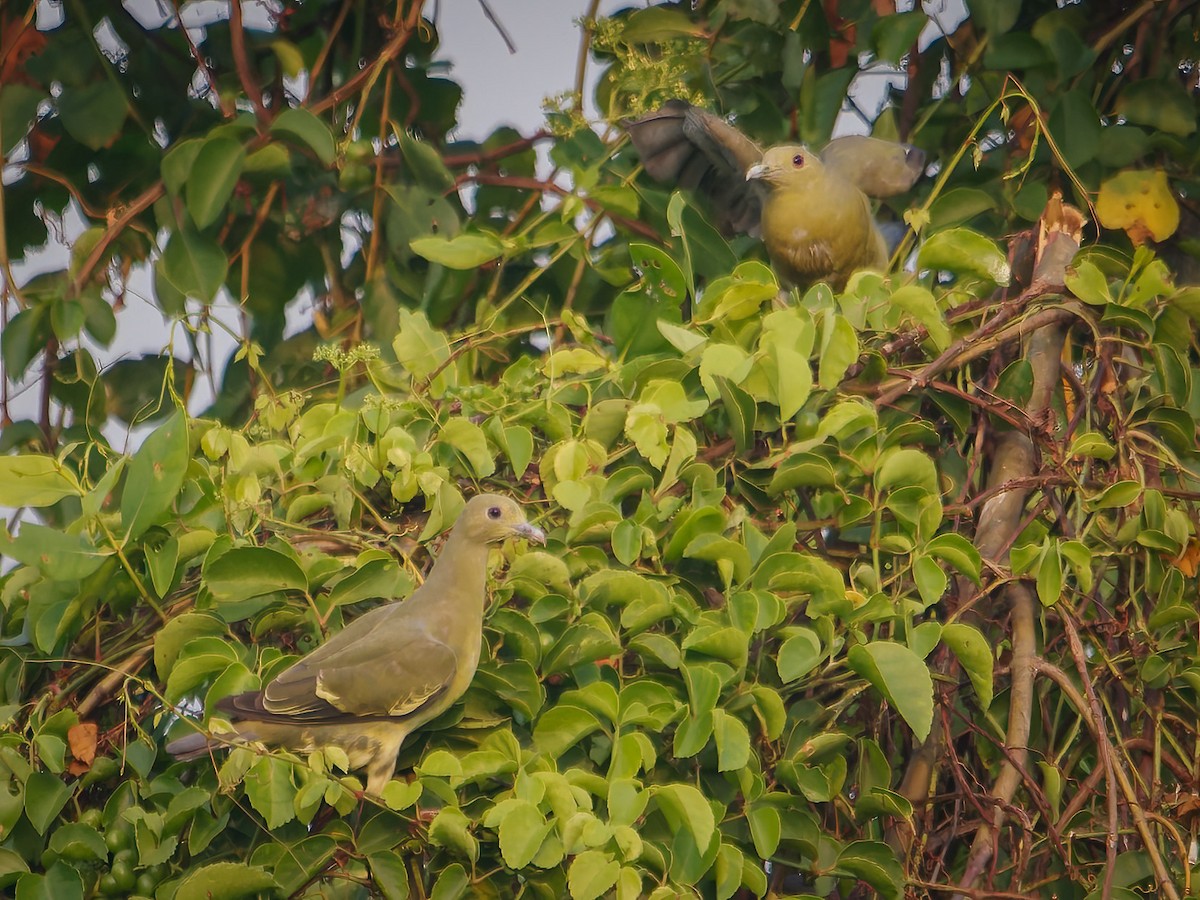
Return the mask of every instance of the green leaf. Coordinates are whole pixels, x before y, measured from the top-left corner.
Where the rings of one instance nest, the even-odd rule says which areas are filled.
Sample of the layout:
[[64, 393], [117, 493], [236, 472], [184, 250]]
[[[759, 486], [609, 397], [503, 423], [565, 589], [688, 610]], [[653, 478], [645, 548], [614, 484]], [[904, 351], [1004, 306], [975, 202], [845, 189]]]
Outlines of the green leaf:
[[15, 893], [15, 900], [84, 900], [84, 886], [79, 873], [72, 867], [60, 861], [49, 867], [44, 875], [36, 874], [25, 874], [18, 878]]
[[1065, 284], [1077, 298], [1091, 305], [1105, 306], [1113, 301], [1106, 276], [1093, 262], [1083, 261], [1067, 269]]
[[697, 847], [707, 848], [711, 842], [716, 826], [712, 808], [702, 793], [694, 787], [684, 784], [668, 784], [654, 787], [652, 795], [663, 812], [673, 831], [688, 829]]
[[975, 231], [962, 227], [956, 227], [932, 234], [922, 245], [918, 254], [917, 268], [948, 271], [958, 274], [986, 279], [1003, 286], [1009, 284], [1011, 277], [1006, 255], [991, 239]]
[[453, 381], [453, 368], [445, 365], [450, 357], [450, 346], [444, 334], [432, 328], [427, 317], [423, 313], [400, 309], [399, 314], [398, 330], [392, 346], [398, 360], [415, 379], [426, 379], [436, 371], [442, 370], [430, 385], [436, 396], [440, 396]]
[[68, 496], [82, 496], [83, 491], [73, 473], [58, 462], [54, 457], [33, 453], [14, 456], [0, 456], [0, 506], [13, 508], [49, 506]]
[[183, 410], [178, 410], [148, 437], [128, 464], [121, 504], [121, 519], [126, 537], [130, 540], [138, 539], [151, 525], [161, 524], [164, 516], [173, 505], [182, 487], [189, 460], [187, 418]]
[[950, 332], [934, 296], [928, 289], [918, 285], [906, 285], [895, 290], [890, 297], [890, 303], [910, 315], [927, 330], [930, 340], [936, 349], [940, 351], [946, 349], [950, 342]]
[[38, 834], [45, 834], [50, 825], [57, 817], [70, 798], [74, 791], [54, 775], [41, 771], [30, 774], [25, 783], [25, 810], [30, 823]]
[[922, 555], [915, 558], [913, 562], [913, 569], [914, 579], [922, 600], [927, 607], [940, 600], [948, 585], [948, 578], [938, 563], [931, 557]]
[[107, 862], [109, 852], [104, 838], [96, 828], [80, 823], [70, 823], [55, 829], [48, 846], [62, 858], [77, 862], [92, 860]]
[[494, 454], [489, 447], [483, 428], [464, 418], [451, 418], [441, 429], [439, 438], [461, 453], [468, 463], [472, 474], [477, 478], [484, 478], [493, 474], [496, 470]]
[[984, 212], [994, 210], [997, 205], [996, 197], [982, 189], [967, 187], [956, 187], [944, 192], [931, 203], [929, 211], [931, 228], [942, 229], [964, 222]]
[[1082, 166], [1096, 157], [1100, 143], [1102, 128], [1099, 116], [1091, 101], [1090, 92], [1080, 86], [1061, 93], [1051, 110], [1048, 125], [1049, 131], [1055, 138], [1068, 164], [1074, 167]]
[[106, 78], [101, 78], [90, 84], [66, 86], [56, 102], [63, 126], [71, 136], [92, 150], [99, 150], [112, 144], [120, 134], [128, 112], [128, 106], [123, 89], [117, 84]]
[[568, 873], [568, 888], [572, 900], [595, 900], [605, 894], [616, 884], [621, 865], [610, 854], [600, 850], [587, 850], [577, 855], [572, 861]]
[[423, 792], [423, 786], [420, 781], [407, 782], [397, 779], [393, 779], [388, 782], [383, 791], [381, 797], [388, 808], [397, 811], [402, 811], [414, 805], [420, 798]]
[[71, 581], [88, 576], [98, 570], [106, 558], [86, 534], [68, 534], [61, 531], [31, 522], [21, 524], [21, 529], [16, 538], [8, 539], [5, 532], [0, 531], [0, 545], [7, 555], [27, 565], [34, 566], [52, 581]]
[[875, 474], [875, 485], [880, 491], [911, 486], [921, 488], [927, 493], [936, 495], [938, 491], [938, 478], [935, 465], [930, 457], [923, 452], [912, 448], [899, 448], [888, 452], [880, 462]]
[[718, 753], [718, 772], [740, 771], [748, 764], [751, 749], [749, 732], [744, 723], [739, 719], [721, 709], [717, 709], [713, 711], [714, 723], [714, 737]]
[[970, 12], [971, 21], [988, 33], [989, 37], [995, 38], [1010, 30], [1016, 24], [1022, 4], [1021, 0], [967, 0], [967, 6]]
[[708, 339], [701, 333], [690, 328], [674, 324], [666, 320], [658, 319], [656, 324], [659, 331], [681, 354], [686, 354], [693, 350], [706, 344]]
[[766, 860], [774, 856], [782, 836], [782, 823], [780, 813], [776, 807], [763, 803], [752, 803], [746, 813], [752, 839], [756, 852], [761, 859]]
[[182, 649], [194, 638], [205, 636], [217, 636], [226, 632], [226, 625], [219, 619], [211, 614], [190, 612], [173, 618], [154, 634], [154, 658], [156, 671], [160, 680], [166, 681]]
[[0, 354], [3, 358], [4, 369], [10, 379], [19, 380], [25, 373], [33, 359], [41, 352], [50, 336], [47, 330], [48, 324], [45, 306], [35, 306], [20, 311], [10, 319], [8, 325], [0, 333]]
[[452, 850], [469, 859], [473, 863], [478, 859], [479, 851], [478, 840], [469, 832], [471, 822], [461, 810], [454, 806], [446, 806], [439, 811], [430, 824], [429, 829], [429, 839], [435, 845]]
[[743, 390], [726, 378], [715, 378], [716, 382], [729, 423], [729, 432], [739, 453], [744, 452], [752, 445], [757, 418], [757, 407], [753, 398]]
[[409, 877], [403, 857], [394, 850], [381, 850], [367, 855], [367, 861], [373, 880], [386, 900], [406, 900], [410, 895]]
[[307, 109], [300, 107], [294, 107], [282, 111], [274, 120], [271, 125], [272, 134], [282, 135], [298, 141], [310, 148], [324, 166], [331, 166], [336, 159], [336, 148], [333, 135], [328, 125]]
[[872, 683], [905, 720], [919, 741], [924, 741], [930, 731], [933, 715], [933, 684], [927, 665], [909, 647], [890, 641], [876, 641], [868, 644], [851, 647], [847, 655], [847, 662], [852, 669]]
[[297, 793], [292, 774], [292, 766], [287, 761], [270, 756], [263, 756], [257, 760], [246, 775], [244, 782], [247, 797], [253, 807], [264, 819], [268, 829], [275, 830], [295, 819], [294, 799]]
[[463, 233], [448, 239], [440, 236], [419, 237], [410, 241], [409, 245], [412, 251], [423, 258], [451, 269], [462, 270], [474, 269], [503, 255], [505, 251], [505, 245], [497, 238], [489, 234], [475, 233]]
[[704, 34], [703, 28], [689, 17], [686, 12], [677, 9], [660, 7], [649, 7], [636, 10], [628, 17], [622, 32], [622, 39], [632, 44], [646, 43], [650, 44], [682, 37], [698, 37]]
[[990, 707], [993, 697], [993, 675], [994, 657], [992, 648], [981, 632], [973, 626], [956, 622], [943, 625], [941, 639], [955, 655], [970, 679], [982, 709], [986, 711]]
[[291, 557], [266, 547], [241, 547], [230, 550], [204, 567], [204, 583], [215, 599], [221, 602], [238, 601], [270, 593], [289, 590], [304, 591], [309, 585], [302, 569]]
[[814, 670], [824, 656], [820, 640], [815, 631], [799, 625], [781, 646], [776, 661], [781, 680], [787, 684], [800, 678]]
[[876, 56], [879, 60], [898, 64], [904, 56], [914, 49], [914, 44], [929, 20], [928, 16], [918, 9], [908, 12], [884, 16], [875, 23], [871, 33], [871, 38]]
[[191, 867], [180, 883], [174, 895], [175, 900], [236, 900], [236, 898], [249, 897], [279, 887], [270, 873], [260, 866], [229, 862], [219, 862], [211, 864]]
[[925, 544], [924, 551], [930, 555], [946, 561], [977, 584], [980, 582], [982, 562], [979, 552], [964, 536], [954, 533], [943, 533], [933, 538]]
[[375, 558], [367, 561], [355, 571], [335, 583], [329, 593], [329, 603], [333, 606], [341, 606], [356, 603], [366, 599], [379, 598], [394, 600], [409, 595], [414, 586], [411, 576], [393, 559], [381, 559]]
[[241, 143], [229, 137], [215, 137], [205, 141], [196, 155], [186, 181], [186, 199], [188, 211], [197, 227], [203, 230], [219, 218], [235, 188], [246, 158], [245, 150]]
[[1044, 546], [1043, 551], [1036, 575], [1036, 587], [1039, 599], [1043, 605], [1048, 606], [1055, 604], [1061, 597], [1064, 585], [1064, 580], [1062, 568], [1062, 560], [1057, 540], [1048, 538]]
[[428, 143], [417, 139], [407, 132], [399, 132], [398, 137], [399, 148], [410, 173], [419, 185], [433, 192], [444, 193], [453, 191], [455, 184], [454, 176], [446, 167], [438, 151]]
[[904, 872], [893, 851], [885, 844], [869, 841], [858, 841], [848, 844], [837, 857], [836, 869], [860, 879], [875, 889], [884, 900], [900, 900], [904, 893], [905, 877]]
[[857, 359], [859, 352], [858, 336], [850, 322], [843, 317], [827, 309], [822, 327], [817, 380], [820, 387], [827, 389], [835, 388], [840, 382], [849, 366]]
[[498, 825], [499, 845], [501, 853], [506, 865], [513, 869], [521, 869], [528, 865], [536, 855], [553, 824], [546, 821], [546, 817], [529, 801], [517, 799], [508, 807]]
[[1183, 85], [1173, 78], [1162, 79], [1142, 78], [1127, 81], [1116, 101], [1116, 112], [1132, 124], [1148, 126], [1155, 131], [1186, 137], [1196, 131], [1196, 113], [1193, 100]]
[[594, 714], [587, 710], [574, 706], [560, 705], [546, 710], [539, 719], [534, 729], [534, 740], [539, 752], [550, 758], [555, 758], [561, 755], [568, 749], [577, 744], [585, 737], [600, 728], [600, 722]]
[[193, 138], [177, 142], [164, 154], [160, 167], [164, 187], [173, 196], [177, 196], [183, 191], [196, 158], [206, 142], [203, 138]]
[[0, 888], [7, 887], [17, 881], [21, 874], [29, 872], [29, 866], [21, 856], [14, 851], [6, 848], [0, 848]]
[[1097, 495], [1085, 500], [1085, 507], [1089, 510], [1119, 508], [1128, 506], [1140, 497], [1144, 490], [1141, 483], [1131, 480], [1124, 480], [1115, 483], [1106, 488]]
[[182, 227], [172, 233], [158, 265], [162, 275], [180, 293], [210, 304], [222, 286], [228, 270], [228, 258], [214, 238], [203, 235], [189, 227]]
[[24, 139], [37, 115], [39, 105], [47, 96], [47, 91], [12, 81], [8, 81], [0, 93], [0, 155], [8, 157], [15, 146]]

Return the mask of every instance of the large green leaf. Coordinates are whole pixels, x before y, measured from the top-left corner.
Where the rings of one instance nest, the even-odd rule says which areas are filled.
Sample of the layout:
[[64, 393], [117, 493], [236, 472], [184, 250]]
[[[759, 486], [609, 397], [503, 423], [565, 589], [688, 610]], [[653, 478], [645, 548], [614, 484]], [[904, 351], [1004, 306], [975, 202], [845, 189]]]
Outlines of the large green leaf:
[[182, 486], [189, 461], [187, 417], [183, 411], [177, 411], [147, 438], [127, 466], [121, 505], [121, 519], [126, 538], [133, 540], [141, 536], [151, 525], [162, 524], [166, 513], [173, 505]]
[[182, 294], [211, 304], [224, 281], [228, 268], [228, 258], [220, 246], [213, 238], [198, 233], [186, 226], [172, 233], [158, 265], [161, 272], [174, 288]]
[[120, 133], [129, 109], [123, 88], [112, 80], [102, 78], [90, 84], [66, 87], [56, 102], [64, 126], [70, 135], [94, 151], [111, 145]]
[[219, 136], [210, 139], [201, 147], [192, 163], [186, 185], [186, 198], [188, 211], [198, 228], [203, 229], [217, 220], [223, 212], [240, 176], [246, 157], [244, 146], [232, 138]]
[[231, 549], [207, 565], [204, 570], [204, 584], [217, 601], [238, 601], [278, 591], [295, 590], [307, 590], [308, 580], [300, 566], [289, 556], [266, 547], [243, 547]]
[[890, 641], [877, 641], [852, 647], [847, 654], [847, 661], [851, 668], [871, 682], [908, 723], [918, 740], [923, 741], [929, 734], [933, 716], [933, 685], [929, 670], [923, 660], [906, 646]]
[[193, 868], [188, 872], [180, 883], [174, 895], [177, 900], [206, 900], [219, 897], [225, 900], [254, 896], [278, 886], [271, 874], [261, 867], [231, 862], [218, 862]]

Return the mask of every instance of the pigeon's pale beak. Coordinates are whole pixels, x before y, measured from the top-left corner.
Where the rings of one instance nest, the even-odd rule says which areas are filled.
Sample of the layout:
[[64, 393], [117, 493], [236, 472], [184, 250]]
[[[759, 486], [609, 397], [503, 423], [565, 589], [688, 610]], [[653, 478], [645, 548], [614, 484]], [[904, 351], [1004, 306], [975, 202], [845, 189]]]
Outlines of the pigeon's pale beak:
[[746, 172], [745, 177], [746, 181], [765, 178], [769, 168], [764, 164], [760, 163], [750, 167]]
[[516, 535], [522, 536], [535, 543], [541, 545], [545, 545], [545, 535], [543, 531], [535, 526], [527, 522], [519, 525], [513, 530]]

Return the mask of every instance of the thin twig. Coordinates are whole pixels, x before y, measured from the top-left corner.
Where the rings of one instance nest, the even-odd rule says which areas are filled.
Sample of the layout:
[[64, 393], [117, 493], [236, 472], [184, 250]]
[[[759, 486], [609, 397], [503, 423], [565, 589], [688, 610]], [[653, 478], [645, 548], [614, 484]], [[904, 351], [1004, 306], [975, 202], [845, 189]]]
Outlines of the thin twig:
[[517, 47], [510, 34], [491, 8], [487, 0], [478, 0], [479, 3], [485, 16], [499, 34], [504, 42], [510, 54], [514, 56], [517, 52]]

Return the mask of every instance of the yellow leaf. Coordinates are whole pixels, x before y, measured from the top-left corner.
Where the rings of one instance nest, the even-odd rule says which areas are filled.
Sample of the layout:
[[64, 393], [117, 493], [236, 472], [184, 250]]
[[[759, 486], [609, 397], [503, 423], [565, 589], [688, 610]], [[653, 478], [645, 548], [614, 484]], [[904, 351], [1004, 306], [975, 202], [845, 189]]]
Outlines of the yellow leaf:
[[1170, 188], [1165, 173], [1161, 170], [1146, 171], [1126, 170], [1107, 180], [1101, 185], [1096, 205], [1097, 218], [1105, 228], [1125, 230], [1135, 244], [1144, 243], [1147, 237], [1160, 242], [1175, 232], [1180, 220], [1179, 206]]

